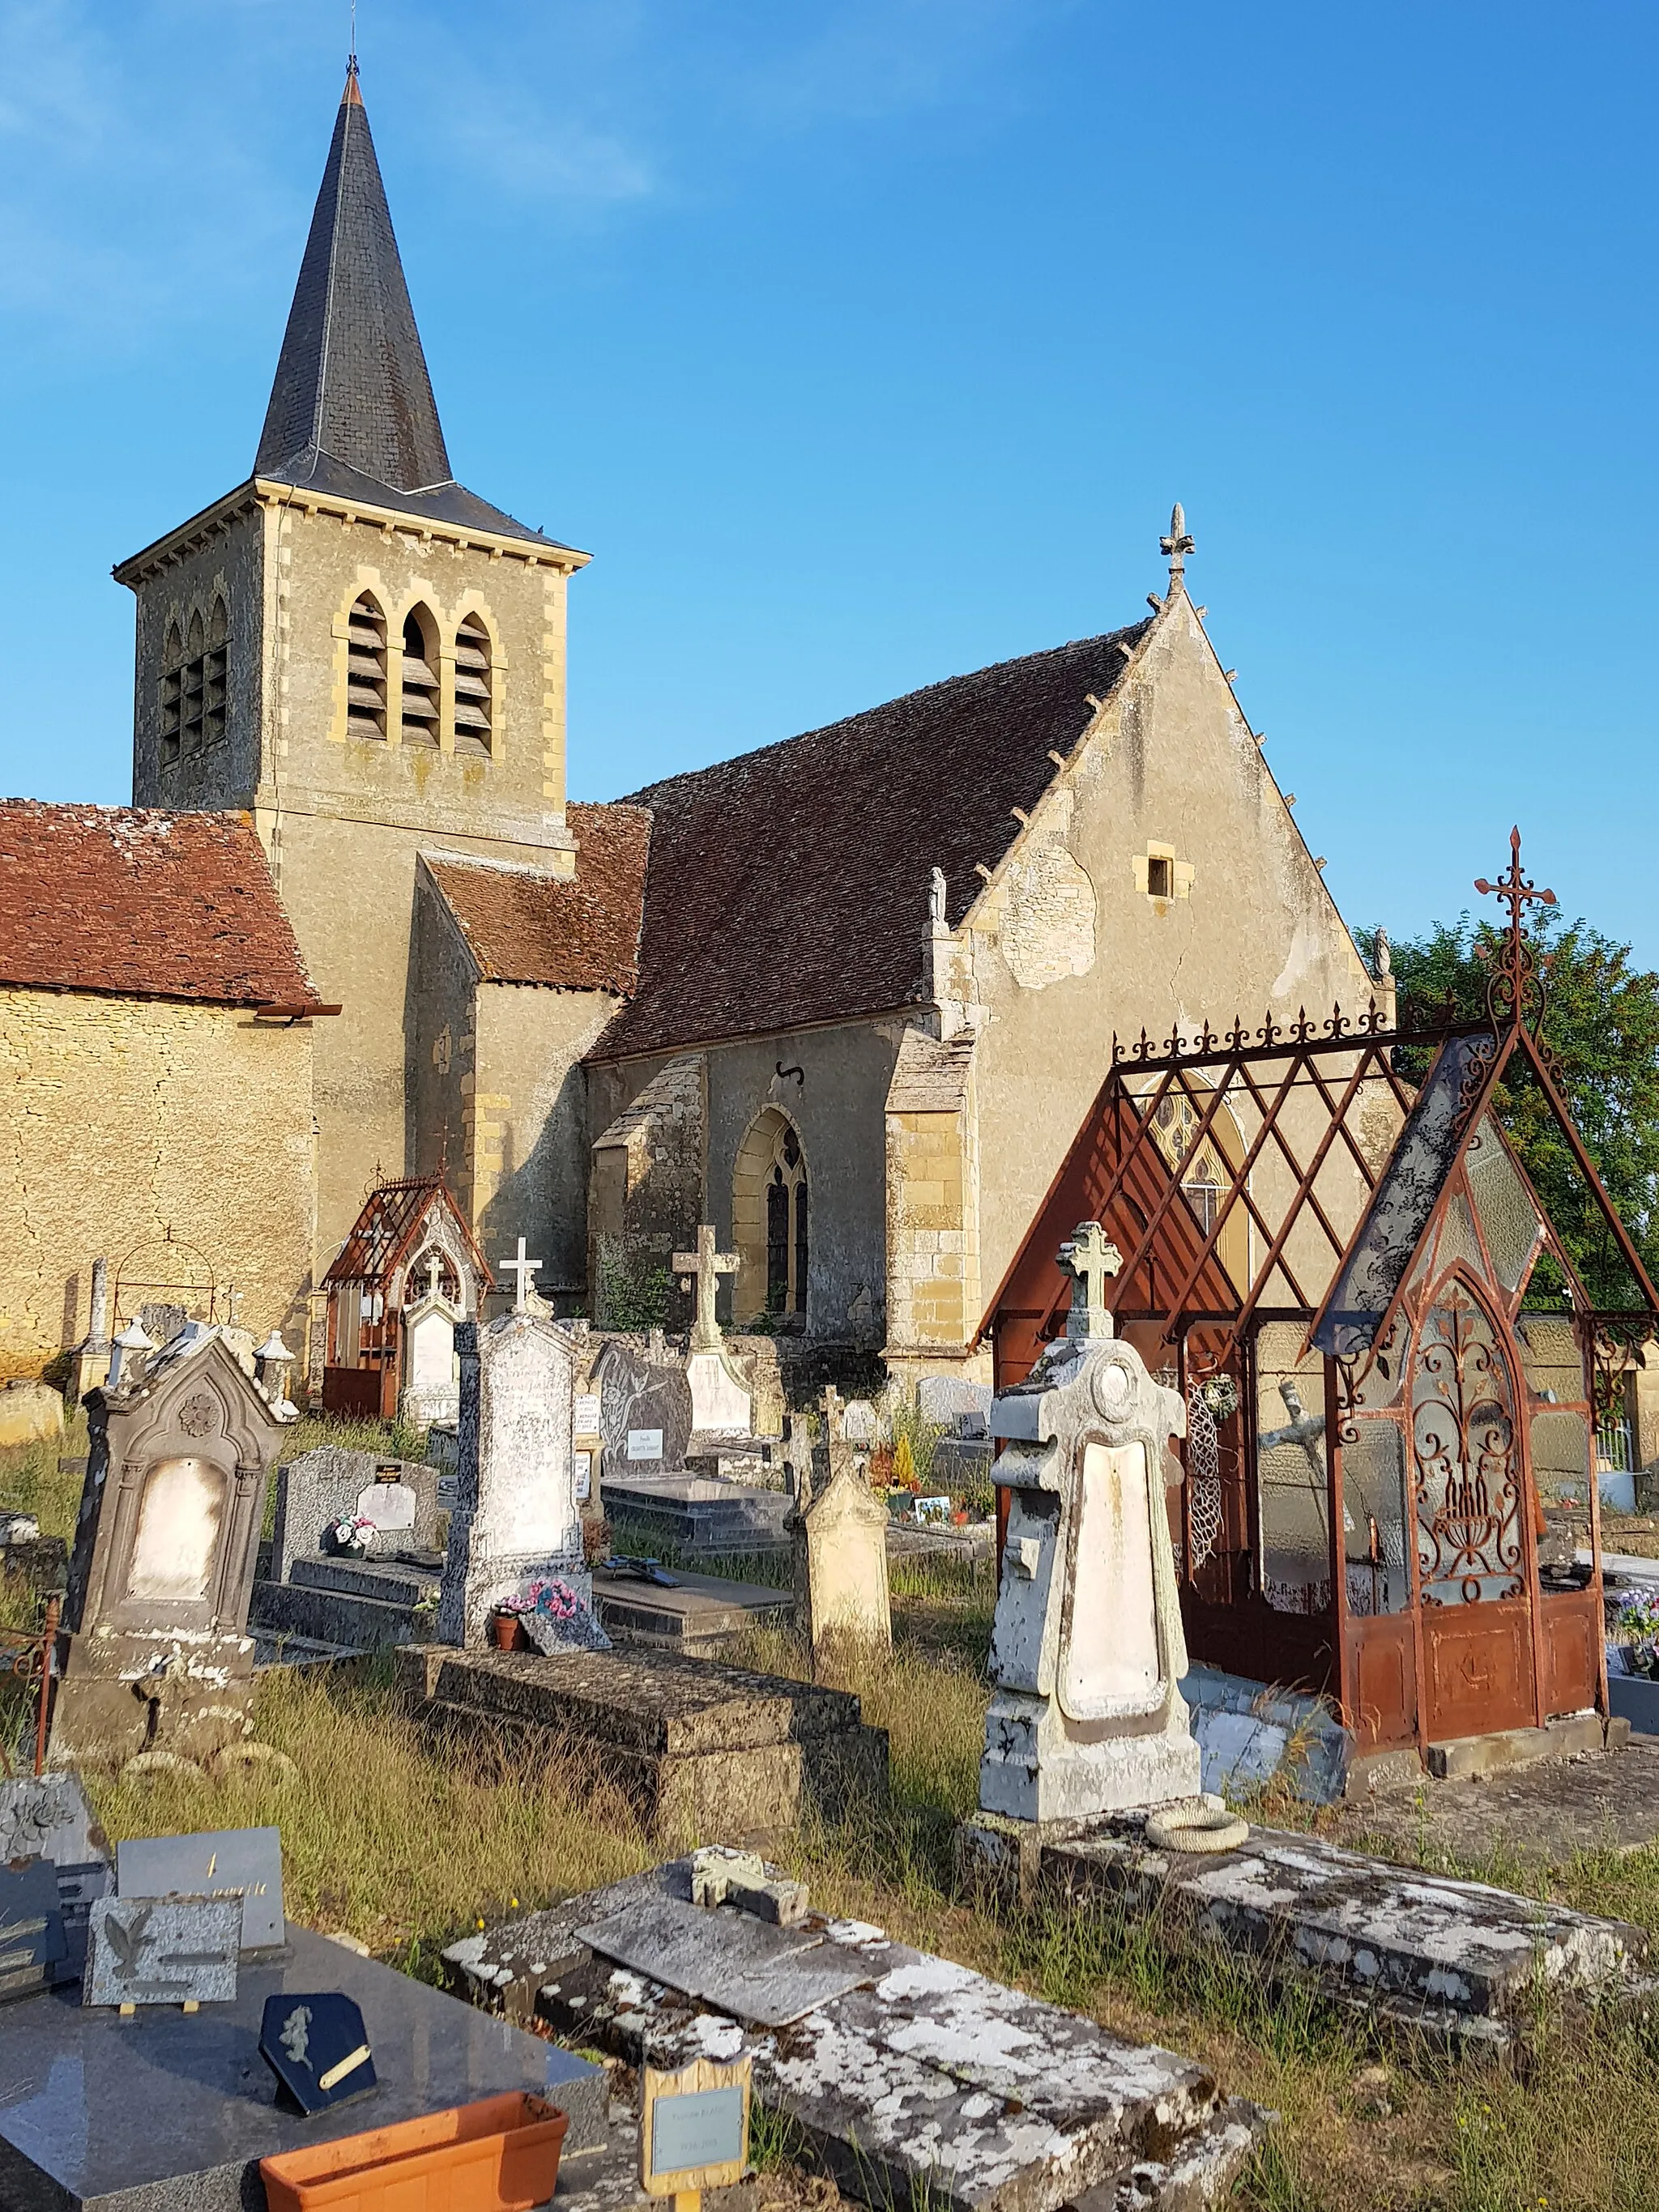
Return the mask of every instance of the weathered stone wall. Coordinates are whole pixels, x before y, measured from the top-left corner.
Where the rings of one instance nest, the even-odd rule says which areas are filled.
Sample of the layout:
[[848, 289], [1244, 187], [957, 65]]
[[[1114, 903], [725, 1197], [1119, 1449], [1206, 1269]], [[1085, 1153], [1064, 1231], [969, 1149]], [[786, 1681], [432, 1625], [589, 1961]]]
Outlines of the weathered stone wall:
[[[249, 808], [260, 770], [260, 738], [264, 677], [264, 533], [257, 505], [251, 497], [243, 508], [221, 518], [203, 545], [180, 554], [137, 587], [135, 659], [133, 800], [136, 805], [199, 809]], [[191, 614], [198, 611], [206, 624], [216, 592], [223, 596], [227, 611], [226, 726], [223, 739], [164, 766], [161, 757], [161, 690], [168, 627], [174, 621], [186, 637]]]
[[979, 1255], [979, 1189], [973, 1069], [975, 1040], [971, 1031], [944, 1042], [915, 1027], [906, 1033], [886, 1101], [887, 1358], [890, 1370], [909, 1377], [957, 1367], [982, 1308]]
[[[703, 1212], [706, 1066], [702, 1054], [686, 1054], [664, 1060], [587, 1072], [590, 1126], [599, 1131], [592, 1148], [587, 1224], [590, 1309], [600, 1320], [600, 1247], [609, 1241], [629, 1265], [667, 1267], [676, 1249], [692, 1249]], [[691, 1308], [673, 1281], [664, 1322], [677, 1329], [689, 1326]], [[630, 1094], [617, 1079], [630, 1073], [646, 1077]], [[617, 1110], [602, 1117], [600, 1108], [615, 1101]]]
[[0, 990], [0, 1079], [6, 1093], [4, 1154], [0, 1154], [0, 1217], [9, 1226], [0, 1247], [0, 1376], [34, 1373], [87, 1332], [92, 1261], [108, 1257], [112, 1294], [123, 1255], [167, 1231], [204, 1253], [217, 1280], [242, 1292], [237, 1319], [261, 1337], [275, 1325], [301, 1353], [313, 1243], [313, 1027], [256, 1022], [248, 1011], [74, 994]]

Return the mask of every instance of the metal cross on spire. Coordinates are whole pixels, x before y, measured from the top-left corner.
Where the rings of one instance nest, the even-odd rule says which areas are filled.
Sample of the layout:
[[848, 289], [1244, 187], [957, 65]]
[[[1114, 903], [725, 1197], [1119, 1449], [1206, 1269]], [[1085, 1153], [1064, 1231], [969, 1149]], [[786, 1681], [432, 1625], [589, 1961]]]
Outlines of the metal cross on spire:
[[696, 1307], [690, 1347], [694, 1352], [718, 1348], [722, 1340], [716, 1310], [720, 1277], [735, 1273], [739, 1266], [739, 1255], [716, 1251], [714, 1228], [704, 1223], [698, 1227], [696, 1251], [674, 1253], [672, 1262], [678, 1275], [696, 1279]]
[[531, 1279], [544, 1263], [538, 1259], [526, 1259], [526, 1240], [521, 1236], [518, 1238], [516, 1255], [510, 1258], [504, 1257], [497, 1262], [504, 1273], [514, 1273], [517, 1281], [514, 1311], [521, 1313], [528, 1310], [530, 1297], [533, 1291], [533, 1283]]
[[1105, 1305], [1105, 1283], [1121, 1271], [1123, 1257], [1116, 1246], [1107, 1239], [1099, 1222], [1082, 1223], [1059, 1250], [1060, 1263], [1073, 1279], [1066, 1328], [1066, 1338], [1087, 1342], [1113, 1336], [1113, 1320]]
[[1488, 1010], [1498, 1025], [1525, 1021], [1534, 1029], [1542, 1012], [1545, 993], [1538, 956], [1525, 931], [1525, 910], [1530, 903], [1547, 908], [1559, 903], [1552, 889], [1537, 890], [1520, 863], [1521, 834], [1517, 825], [1510, 832], [1511, 864], [1509, 872], [1495, 884], [1483, 878], [1475, 880], [1474, 887], [1480, 894], [1497, 897], [1510, 908], [1510, 924], [1506, 939], [1489, 975], [1487, 988]]
[[1187, 529], [1183, 508], [1178, 501], [1173, 507], [1169, 533], [1160, 538], [1160, 550], [1170, 561], [1170, 575], [1171, 586], [1184, 574], [1184, 558], [1195, 551], [1194, 539]]

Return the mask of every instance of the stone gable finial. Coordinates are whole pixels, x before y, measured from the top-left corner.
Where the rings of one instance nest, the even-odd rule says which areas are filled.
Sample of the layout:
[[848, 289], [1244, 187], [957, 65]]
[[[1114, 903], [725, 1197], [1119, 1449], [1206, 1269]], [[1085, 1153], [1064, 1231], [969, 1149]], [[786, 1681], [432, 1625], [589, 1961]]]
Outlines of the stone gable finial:
[[1183, 508], [1178, 501], [1173, 507], [1169, 533], [1160, 538], [1160, 550], [1170, 560], [1170, 578], [1172, 587], [1183, 575], [1185, 557], [1195, 551], [1194, 539], [1187, 529]]

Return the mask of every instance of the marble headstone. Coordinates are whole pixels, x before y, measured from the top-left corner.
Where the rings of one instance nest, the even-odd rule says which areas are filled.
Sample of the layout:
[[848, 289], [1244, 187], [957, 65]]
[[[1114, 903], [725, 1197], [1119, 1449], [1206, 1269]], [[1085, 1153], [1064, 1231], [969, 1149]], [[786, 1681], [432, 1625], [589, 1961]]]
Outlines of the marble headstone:
[[652, 1347], [616, 1339], [605, 1346], [594, 1367], [594, 1381], [600, 1399], [601, 1480], [677, 1471], [682, 1468], [693, 1425], [691, 1394], [684, 1367], [676, 1357], [655, 1355]]
[[485, 1643], [489, 1613], [498, 1599], [519, 1594], [538, 1576], [560, 1576], [592, 1610], [592, 1581], [585, 1567], [580, 1510], [574, 1493], [572, 1443], [573, 1385], [577, 1342], [570, 1325], [526, 1310], [511, 1313], [487, 1324], [465, 1323], [458, 1333], [461, 1373], [458, 1502], [452, 1520], [438, 1617], [438, 1640], [477, 1649]]
[[1165, 1494], [1180, 1476], [1169, 1442], [1186, 1431], [1182, 1398], [1152, 1381], [1135, 1349], [1115, 1337], [1103, 1282], [1120, 1261], [1096, 1224], [1084, 1224], [1060, 1253], [1075, 1281], [1066, 1335], [1047, 1350], [1026, 1383], [996, 1400], [991, 1428], [1006, 1443], [997, 1475], [1012, 1492], [989, 1665], [994, 1687], [981, 1774], [981, 1809], [1024, 1820], [1079, 1819], [1197, 1796], [1201, 1758], [1177, 1684], [1188, 1668]]

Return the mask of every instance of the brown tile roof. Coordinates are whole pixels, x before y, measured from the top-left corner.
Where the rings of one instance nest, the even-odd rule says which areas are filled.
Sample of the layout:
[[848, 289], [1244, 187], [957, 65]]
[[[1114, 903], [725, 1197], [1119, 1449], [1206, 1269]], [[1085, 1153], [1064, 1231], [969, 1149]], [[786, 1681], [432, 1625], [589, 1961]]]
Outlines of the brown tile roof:
[[1020, 830], [1011, 809], [1030, 810], [1056, 773], [1049, 750], [1069, 754], [1092, 714], [1086, 694], [1104, 697], [1119, 681], [1146, 623], [950, 679], [823, 729], [641, 790], [633, 800], [652, 810], [648, 883], [637, 990], [589, 1055], [600, 1060], [898, 1008], [920, 994], [932, 868], [945, 872], [950, 924], [957, 926], [983, 884], [975, 863], [994, 870]]
[[566, 817], [578, 845], [574, 879], [557, 878], [540, 871], [428, 853], [424, 861], [473, 954], [482, 980], [631, 994], [636, 982], [642, 897], [652, 817], [636, 805], [574, 805]]
[[236, 813], [117, 808], [0, 800], [0, 983], [118, 995], [141, 995], [231, 1005], [318, 1006], [294, 934], [276, 895], [262, 848], [246, 817]]

